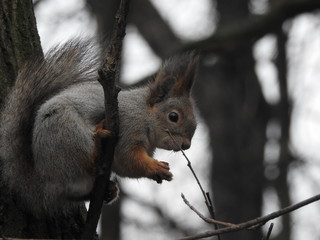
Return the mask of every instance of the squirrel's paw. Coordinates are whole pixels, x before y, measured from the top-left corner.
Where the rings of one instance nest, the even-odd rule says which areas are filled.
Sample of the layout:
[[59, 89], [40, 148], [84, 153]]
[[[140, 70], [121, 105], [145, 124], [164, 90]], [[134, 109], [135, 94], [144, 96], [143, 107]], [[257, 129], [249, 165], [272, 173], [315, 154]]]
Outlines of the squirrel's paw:
[[103, 125], [105, 121], [106, 120], [102, 120], [96, 127], [95, 133], [94, 136], [96, 142], [99, 141], [101, 141], [101, 139], [106, 138], [110, 133], [110, 131], [108, 130], [103, 129]]
[[120, 191], [117, 183], [113, 181], [109, 181], [108, 188], [107, 187], [106, 192], [104, 198], [104, 204], [110, 205], [111, 204], [116, 201], [119, 197], [119, 195]]
[[156, 173], [150, 177], [158, 183], [161, 184], [163, 179], [164, 180], [171, 181], [173, 176], [171, 172], [168, 170], [170, 170], [169, 165], [167, 162], [161, 161], [156, 161], [157, 164], [156, 169]]
[[102, 140], [106, 138], [110, 133], [110, 131], [103, 129], [104, 120], [102, 120], [97, 126], [93, 136], [94, 140], [94, 148], [93, 155], [94, 159], [101, 154]]

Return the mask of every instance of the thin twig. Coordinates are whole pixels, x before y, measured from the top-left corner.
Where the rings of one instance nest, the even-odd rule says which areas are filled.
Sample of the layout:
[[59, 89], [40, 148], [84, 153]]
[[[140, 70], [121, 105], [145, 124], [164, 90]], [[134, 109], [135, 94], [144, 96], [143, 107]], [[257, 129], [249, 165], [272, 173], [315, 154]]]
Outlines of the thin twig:
[[191, 205], [184, 195], [185, 194], [181, 194], [181, 196], [186, 205], [190, 207], [189, 208], [193, 211], [203, 220], [208, 223], [212, 224], [212, 223], [231, 227], [236, 226], [235, 224], [224, 222], [209, 218], [206, 217], [202, 214], [194, 207]]
[[202, 193], [205, 200], [205, 202], [208, 208], [210, 213], [211, 213], [210, 207], [211, 209], [211, 207], [208, 200], [206, 193], [201, 184], [191, 164], [191, 162], [183, 150], [180, 146], [176, 141], [170, 131], [167, 129], [166, 131], [173, 141], [175, 145], [179, 148], [181, 152], [187, 161], [187, 165], [191, 171], [193, 175], [196, 180], [199, 187]]
[[[179, 148], [181, 152], [187, 161], [187, 165], [191, 171], [193, 175], [196, 180], [199, 187], [202, 193], [205, 200], [205, 203], [207, 207], [212, 219], [215, 219], [215, 216], [214, 207], [211, 200], [209, 193], [204, 190], [193, 168], [189, 159], [186, 155], [182, 148], [180, 146], [176, 141], [168, 128], [166, 131], [173, 141], [175, 145]], [[214, 222], [215, 229], [218, 229], [218, 225], [215, 223]], [[218, 240], [221, 240], [221, 238], [219, 234], [218, 236]]]
[[217, 218], [215, 216], [215, 209], [213, 204], [211, 200], [210, 193], [208, 192], [206, 192], [206, 195], [208, 203], [208, 209], [212, 218], [213, 219]]
[[230, 227], [221, 228], [217, 230], [209, 231], [198, 234], [191, 236], [180, 238], [180, 240], [189, 240], [200, 239], [209, 237], [221, 234], [235, 232], [255, 226], [259, 226], [271, 220], [288, 213], [296, 210], [307, 205], [320, 200], [320, 194], [319, 194], [295, 204], [279, 210], [270, 214], [238, 224], [234, 226]]
[[266, 238], [263, 239], [265, 240], [269, 240], [269, 239], [271, 235], [271, 233], [273, 229], [274, 224], [272, 223], [271, 223], [268, 230]]

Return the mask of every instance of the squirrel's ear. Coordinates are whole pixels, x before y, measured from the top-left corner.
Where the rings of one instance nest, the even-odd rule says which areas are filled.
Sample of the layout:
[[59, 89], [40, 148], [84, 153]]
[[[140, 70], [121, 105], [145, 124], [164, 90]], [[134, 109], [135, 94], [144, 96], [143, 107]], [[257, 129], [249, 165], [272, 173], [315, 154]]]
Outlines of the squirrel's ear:
[[150, 94], [148, 100], [148, 104], [151, 106], [162, 101], [169, 95], [175, 96], [190, 95], [191, 90], [195, 80], [197, 73], [198, 66], [199, 60], [199, 56], [193, 52], [185, 54], [176, 56], [171, 58], [164, 63], [156, 77], [154, 82], [149, 86], [150, 90]]
[[177, 80], [173, 78], [168, 76], [162, 75], [161, 70], [157, 75], [155, 81], [149, 87], [150, 95], [149, 93], [148, 104], [151, 106], [164, 100], [164, 98], [168, 95], [170, 91], [173, 87]]
[[197, 55], [193, 52], [190, 53], [183, 56], [183, 59], [179, 60], [183, 63], [180, 65], [182, 65], [178, 75], [178, 80], [175, 86], [175, 92], [180, 95], [184, 95], [185, 94], [189, 95], [194, 84], [197, 74], [199, 62], [199, 55]]

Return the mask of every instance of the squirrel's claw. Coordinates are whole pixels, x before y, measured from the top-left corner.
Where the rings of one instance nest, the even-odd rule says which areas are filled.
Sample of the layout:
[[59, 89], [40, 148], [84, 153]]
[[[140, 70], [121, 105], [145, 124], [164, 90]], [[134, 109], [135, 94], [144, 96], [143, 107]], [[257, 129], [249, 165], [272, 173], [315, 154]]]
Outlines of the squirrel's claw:
[[152, 179], [156, 181], [157, 183], [161, 184], [163, 179], [164, 180], [171, 181], [173, 176], [171, 172], [169, 171], [170, 169], [169, 164], [167, 162], [161, 161], [157, 161], [157, 170], [156, 174], [152, 176]]

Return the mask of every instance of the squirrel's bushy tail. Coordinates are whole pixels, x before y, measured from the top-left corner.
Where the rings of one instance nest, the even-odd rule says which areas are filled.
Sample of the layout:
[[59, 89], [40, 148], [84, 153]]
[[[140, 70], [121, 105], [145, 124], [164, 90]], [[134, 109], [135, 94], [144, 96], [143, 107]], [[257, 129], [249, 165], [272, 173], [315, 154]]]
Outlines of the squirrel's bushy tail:
[[16, 82], [4, 103], [0, 118], [0, 155], [3, 179], [7, 186], [13, 190], [18, 191], [28, 191], [28, 179], [32, 178], [33, 159], [32, 158], [32, 130], [36, 112], [41, 104], [64, 89], [68, 88], [71, 85], [85, 81], [92, 81], [96, 79], [96, 70], [99, 66], [99, 59], [97, 50], [90, 41], [73, 40], [61, 45], [55, 47], [48, 51], [45, 58], [40, 58], [34, 59], [26, 64], [19, 73]]

